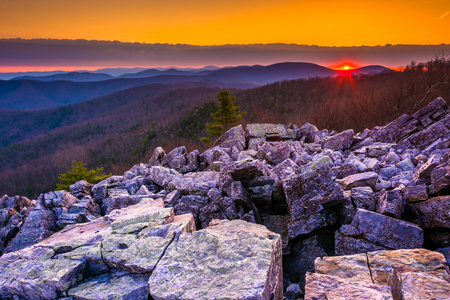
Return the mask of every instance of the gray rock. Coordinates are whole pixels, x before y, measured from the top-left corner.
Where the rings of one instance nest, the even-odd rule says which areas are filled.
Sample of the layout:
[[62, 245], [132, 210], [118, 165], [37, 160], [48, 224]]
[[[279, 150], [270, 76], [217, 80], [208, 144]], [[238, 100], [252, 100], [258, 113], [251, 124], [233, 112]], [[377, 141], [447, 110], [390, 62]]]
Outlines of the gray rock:
[[147, 178], [148, 180], [153, 182], [160, 186], [165, 187], [167, 187], [170, 182], [176, 178], [181, 176], [181, 174], [174, 170], [160, 166], [152, 166], [149, 171], [149, 174]]
[[241, 124], [232, 128], [227, 131], [214, 142], [214, 146], [219, 146], [225, 148], [231, 148], [236, 147], [239, 151], [243, 151], [244, 150], [246, 146], [246, 142], [245, 133]]
[[340, 237], [351, 241], [346, 243], [340, 242], [336, 237], [336, 253], [343, 254], [347, 254], [358, 253], [356, 251], [373, 249], [370, 247], [376, 247], [390, 249], [410, 249], [422, 247], [424, 240], [423, 229], [414, 224], [376, 213], [361, 209], [358, 210], [350, 226], [357, 228], [361, 238], [347, 237]]
[[200, 156], [200, 160], [206, 162], [208, 166], [209, 165], [216, 161], [224, 163], [229, 163], [233, 161], [227, 152], [225, 152], [223, 148], [219, 147], [214, 147], [207, 150], [203, 153]]
[[379, 157], [389, 153], [389, 152], [391, 148], [394, 144], [388, 143], [382, 143], [378, 142], [371, 145], [365, 147], [367, 154], [370, 157]]
[[197, 149], [185, 155], [185, 165], [177, 169], [179, 172], [184, 173], [192, 172], [198, 169], [199, 167], [199, 161], [200, 155]]
[[291, 218], [292, 221], [304, 218], [310, 215], [318, 212], [324, 209], [338, 204], [342, 202], [344, 198], [343, 194], [331, 172], [318, 171], [311, 178], [304, 178], [301, 176], [297, 176], [289, 178], [283, 181], [283, 187]]
[[387, 191], [382, 191], [380, 196], [377, 202], [377, 212], [386, 215], [398, 218], [400, 219], [403, 211], [404, 203], [402, 191], [398, 189]]
[[449, 136], [450, 132], [450, 128], [449, 130], [442, 122], [436, 122], [425, 129], [415, 134], [411, 137], [410, 136], [410, 141], [418, 148], [423, 149], [427, 146], [431, 144], [439, 138], [445, 136]]
[[147, 196], [151, 195], [151, 193], [148, 189], [147, 186], [143, 185], [137, 190], [137, 192], [133, 195], [138, 196]]
[[90, 279], [78, 284], [67, 291], [69, 296], [75, 299], [85, 300], [104, 299], [109, 299], [140, 300], [147, 300], [149, 295], [148, 286], [148, 275], [140, 274], [133, 274], [117, 277], [110, 274], [105, 274]]
[[380, 250], [384, 250], [387, 248], [377, 243], [369, 241], [365, 239], [358, 237], [349, 236], [339, 231], [336, 231], [335, 236], [335, 255], [349, 255], [359, 253], [364, 253], [372, 251]]
[[137, 195], [127, 195], [123, 196], [110, 196], [109, 199], [109, 205], [106, 211], [106, 214], [108, 214], [112, 211], [116, 209], [119, 209], [127, 207], [138, 203], [145, 199], [153, 199], [148, 195], [141, 195], [143, 196]]
[[302, 142], [306, 143], [310, 143], [314, 142], [315, 135], [318, 131], [317, 127], [309, 123], [305, 123], [299, 130], [299, 136]]
[[289, 215], [267, 215], [269, 216], [263, 218], [263, 223], [266, 228], [273, 232], [278, 233], [281, 237], [282, 245], [282, 249], [283, 255], [286, 255], [290, 253], [289, 241], [288, 224], [290, 218]]
[[407, 206], [410, 212], [409, 216], [409, 220], [417, 224], [423, 228], [433, 228], [437, 227], [446, 228], [450, 228], [450, 196], [440, 196], [438, 197], [434, 197], [422, 202], [409, 203]]
[[376, 203], [376, 199], [371, 188], [369, 187], [356, 187], [351, 189], [351, 199], [353, 204], [355, 208], [360, 208], [365, 209], [371, 211], [375, 211]]
[[263, 226], [236, 220], [219, 222], [205, 230], [201, 230], [190, 234], [181, 234], [177, 242], [171, 244], [150, 277], [149, 282], [150, 295], [156, 299], [220, 299], [282, 299], [282, 264], [281, 259], [282, 253], [280, 236], [269, 231]]
[[347, 163], [340, 166], [333, 168], [333, 172], [335, 175], [337, 179], [342, 179], [350, 175], [353, 175], [358, 173], [358, 169], [356, 165], [348, 163]]
[[56, 299], [60, 293], [66, 290], [83, 278], [82, 274], [86, 266], [81, 260], [57, 259], [51, 259], [55, 252], [49, 248], [35, 247], [37, 248], [26, 249], [16, 252], [4, 255], [0, 259], [0, 265], [2, 268], [0, 275], [0, 296], [16, 295], [28, 299]]
[[390, 179], [401, 172], [401, 169], [400, 169], [396, 167], [389, 166], [387, 167], [380, 168], [379, 172], [379, 176], [382, 180], [386, 180], [385, 181]]
[[373, 190], [375, 187], [376, 183], [378, 179], [378, 174], [374, 172], [368, 172], [364, 173], [361, 173], [347, 176], [340, 181], [339, 184], [343, 190], [346, 190], [351, 189], [355, 187], [363, 187], [367, 186], [372, 188]]
[[296, 299], [303, 295], [303, 294], [302, 290], [301, 290], [299, 285], [294, 283], [289, 285], [286, 290], [286, 297], [289, 299], [295, 300]]
[[39, 242], [53, 234], [57, 229], [56, 222], [57, 220], [54, 212], [49, 210], [34, 210], [29, 214], [19, 232], [10, 242], [6, 248], [4, 252], [10, 252], [19, 250], [35, 244]]
[[317, 213], [306, 216], [308, 217], [298, 219], [290, 222], [288, 226], [289, 239], [294, 239], [298, 237], [307, 235], [319, 229], [335, 225], [337, 222], [337, 213], [330, 209], [326, 209]]
[[181, 193], [177, 190], [173, 190], [173, 191], [166, 195], [166, 196], [164, 199], [164, 203], [170, 207], [174, 206], [178, 200], [181, 196]]
[[[54, 191], [56, 192], [51, 192], [41, 195], [40, 198], [44, 197], [43, 198], [44, 204], [48, 209], [57, 208], [65, 208], [67, 209], [79, 200], [66, 191]], [[54, 212], [58, 214], [57, 210]]]
[[77, 182], [72, 185], [70, 185], [70, 192], [74, 197], [78, 198], [82, 198], [85, 196], [90, 196], [91, 194], [91, 190], [93, 186], [93, 185], [84, 180], [82, 180]]
[[423, 185], [407, 186], [403, 188], [403, 193], [404, 199], [408, 202], [413, 202], [424, 201], [428, 199], [428, 197], [427, 188], [425, 184], [421, 184]]
[[325, 149], [339, 150], [348, 149], [351, 145], [353, 141], [354, 133], [353, 129], [350, 129], [334, 135], [323, 140], [322, 143], [322, 148]]
[[396, 163], [400, 161], [400, 159], [399, 155], [391, 150], [389, 153], [387, 153], [383, 160], [386, 165], [395, 165]]
[[221, 177], [223, 173], [231, 175], [231, 176], [234, 181], [241, 181], [248, 182], [257, 177], [264, 176], [270, 176], [270, 169], [262, 162], [257, 160], [249, 159], [237, 161], [230, 164], [225, 167], [221, 170]]
[[428, 183], [431, 181], [430, 176], [431, 173], [434, 168], [441, 163], [441, 157], [437, 155], [432, 155], [427, 161], [427, 162], [422, 165], [414, 174], [413, 179], [415, 182], [419, 184], [424, 183]]
[[440, 165], [436, 166], [431, 172], [430, 176], [431, 180], [431, 185], [434, 192], [439, 195], [444, 195], [449, 193], [450, 191], [450, 161], [446, 161]]
[[400, 161], [396, 164], [397, 166], [398, 167], [404, 171], [415, 171], [415, 167], [413, 163], [412, 163], [410, 159], [405, 159], [401, 161]]
[[275, 177], [277, 183], [281, 184], [283, 180], [296, 175], [300, 174], [301, 170], [299, 166], [293, 161], [289, 158], [272, 168], [271, 173], [273, 177]]
[[291, 157], [291, 154], [293, 150], [291, 146], [288, 142], [265, 142], [259, 149], [262, 153], [263, 154], [263, 158], [267, 160], [269, 162], [274, 165], [277, 165], [287, 159]]
[[186, 147], [182, 146], [180, 147], [174, 148], [174, 149], [161, 158], [161, 165], [164, 166], [168, 166], [173, 169], [177, 169], [180, 168], [186, 164], [185, 154], [187, 153]]
[[184, 194], [192, 194], [207, 195], [208, 191], [212, 188], [216, 188], [219, 180], [220, 173], [215, 171], [204, 171], [202, 172], [194, 172], [181, 175], [183, 176], [174, 177], [165, 187], [170, 191], [177, 190]]
[[289, 135], [285, 125], [279, 124], [248, 124], [246, 127], [246, 139], [248, 140], [254, 138], [264, 138], [271, 137], [267, 140], [281, 140], [292, 139], [292, 136]]
[[417, 124], [418, 126], [419, 121], [415, 118], [411, 116], [404, 114], [395, 120], [380, 128], [370, 135], [371, 138], [377, 142], [382, 142], [387, 143], [396, 142], [400, 141], [404, 137], [417, 131], [418, 129]]
[[149, 167], [161, 165], [161, 159], [164, 157], [165, 153], [164, 149], [161, 147], [156, 147], [148, 163]]

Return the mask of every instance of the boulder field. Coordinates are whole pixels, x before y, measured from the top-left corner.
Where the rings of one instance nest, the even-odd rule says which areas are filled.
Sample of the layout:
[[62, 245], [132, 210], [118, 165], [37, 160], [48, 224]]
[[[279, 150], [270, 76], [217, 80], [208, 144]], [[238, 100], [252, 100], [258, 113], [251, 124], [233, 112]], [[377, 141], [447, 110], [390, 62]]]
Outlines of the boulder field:
[[388, 124], [355, 134], [352, 129], [341, 132], [318, 130], [314, 125], [251, 124], [231, 128], [216, 141], [213, 147], [202, 153], [196, 150], [189, 153], [183, 145], [168, 152], [158, 146], [147, 163], [136, 165], [121, 176], [113, 176], [95, 185], [80, 181], [70, 187], [70, 191], [56, 191], [42, 194], [35, 201], [19, 196], [0, 198], [0, 299], [325, 299], [450, 299], [450, 109], [442, 98], [438, 98], [412, 115], [403, 115]]

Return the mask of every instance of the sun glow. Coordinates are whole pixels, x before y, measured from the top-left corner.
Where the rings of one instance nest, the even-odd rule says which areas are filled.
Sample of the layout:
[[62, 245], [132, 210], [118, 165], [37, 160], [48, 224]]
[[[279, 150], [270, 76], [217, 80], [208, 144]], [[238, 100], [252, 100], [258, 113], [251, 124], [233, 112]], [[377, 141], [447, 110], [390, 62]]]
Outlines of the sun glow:
[[344, 65], [344, 70], [349, 70], [350, 67], [346, 65], [345, 67]]

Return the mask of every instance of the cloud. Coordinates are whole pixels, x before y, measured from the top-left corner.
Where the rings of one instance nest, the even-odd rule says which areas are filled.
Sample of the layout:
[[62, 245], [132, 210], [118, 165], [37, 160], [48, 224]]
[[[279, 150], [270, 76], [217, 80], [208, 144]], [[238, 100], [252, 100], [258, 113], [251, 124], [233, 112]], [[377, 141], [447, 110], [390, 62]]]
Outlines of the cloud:
[[449, 15], [450, 12], [448, 11], [446, 12], [439, 17], [439, 21], [440, 20], [444, 18], [448, 15]]
[[239, 45], [201, 46], [174, 44], [149, 44], [78, 40], [44, 40], [0, 39], [0, 66], [27, 67], [39, 66], [47, 68], [53, 66], [57, 69], [61, 66], [74, 67], [78, 66], [85, 67], [168, 67], [172, 66], [183, 67], [202, 67], [207, 65], [226, 66], [249, 65], [258, 64], [267, 65], [283, 61], [298, 62], [310, 62], [325, 65], [335, 65], [345, 60], [354, 62], [360, 65], [379, 64], [391, 67], [405, 66], [413, 60], [423, 62], [433, 58], [437, 54], [443, 51], [450, 52], [450, 45], [399, 45], [347, 47], [326, 47], [289, 44], [261, 44]]

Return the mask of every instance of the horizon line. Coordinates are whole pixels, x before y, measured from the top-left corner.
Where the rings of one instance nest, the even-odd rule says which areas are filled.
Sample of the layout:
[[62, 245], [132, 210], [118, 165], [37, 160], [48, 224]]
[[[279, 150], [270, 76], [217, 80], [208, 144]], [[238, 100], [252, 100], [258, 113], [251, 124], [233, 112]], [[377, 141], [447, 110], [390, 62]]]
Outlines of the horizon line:
[[[303, 61], [285, 61], [281, 62], [266, 64], [238, 65], [222, 65], [224, 66], [216, 65], [192, 66], [141, 66], [0, 66], [0, 74], [7, 75], [5, 74], [26, 73], [64, 72], [93, 72], [105, 69], [130, 69], [130, 71], [133, 69], [169, 69], [173, 68], [184, 69], [201, 69], [207, 67], [228, 68], [261, 66], [265, 67], [277, 64], [288, 63], [303, 63], [312, 64], [334, 70], [340, 70], [349, 63], [343, 61], [341, 64], [323, 65], [321, 64]], [[405, 67], [399, 66], [386, 66], [379, 64], [369, 64], [365, 65], [352, 65], [350, 69], [356, 69], [371, 66], [381, 66], [396, 71], [401, 70]], [[6, 71], [3, 69], [10, 69], [13, 71]]]
[[106, 40], [86, 39], [80, 38], [74, 39], [62, 38], [23, 38], [19, 37], [13, 38], [8, 38], [0, 37], [0, 41], [16, 40], [31, 41], [74, 41], [97, 42], [119, 43], [126, 44], [158, 45], [188, 46], [204, 47], [225, 46], [257, 46], [284, 45], [313, 47], [334, 48], [345, 48], [368, 47], [384, 47], [407, 46], [449, 46], [450, 44], [445, 43], [433, 44], [395, 44], [387, 43], [383, 45], [378, 44], [376, 45], [341, 45], [337, 46], [310, 44], [287, 43], [283, 42], [257, 43], [241, 44], [237, 43], [215, 44], [198, 44], [176, 43], [145, 42], [120, 41], [118, 40]]

